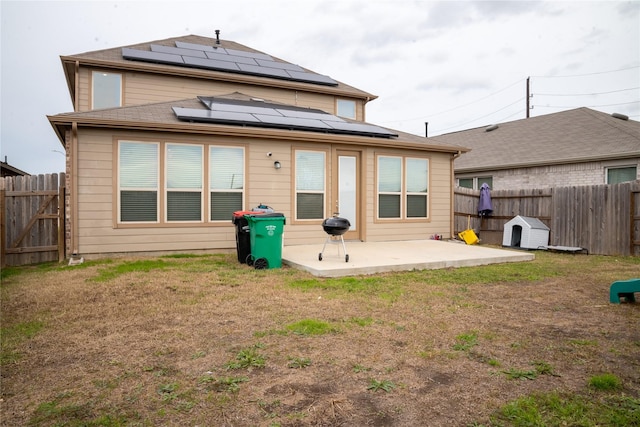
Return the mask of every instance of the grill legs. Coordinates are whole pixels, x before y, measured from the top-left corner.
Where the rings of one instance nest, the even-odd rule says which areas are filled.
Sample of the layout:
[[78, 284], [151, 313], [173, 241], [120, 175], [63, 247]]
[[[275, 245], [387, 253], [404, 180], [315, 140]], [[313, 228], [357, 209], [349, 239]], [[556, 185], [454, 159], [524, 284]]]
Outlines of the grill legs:
[[[349, 262], [349, 256], [347, 253], [345, 243], [342, 235], [336, 236], [328, 235], [323, 246], [322, 250], [318, 256], [318, 260], [321, 261], [323, 260], [323, 254], [326, 248], [327, 244], [336, 244], [340, 245], [341, 243], [345, 256], [345, 262]], [[340, 256], [340, 246], [338, 246], [338, 253]]]

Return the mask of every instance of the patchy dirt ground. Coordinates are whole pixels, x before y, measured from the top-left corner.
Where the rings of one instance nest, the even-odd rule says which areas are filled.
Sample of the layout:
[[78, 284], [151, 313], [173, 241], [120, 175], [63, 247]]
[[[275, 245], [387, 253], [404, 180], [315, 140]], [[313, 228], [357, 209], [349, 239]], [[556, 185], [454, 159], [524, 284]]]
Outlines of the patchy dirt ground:
[[[3, 356], [1, 401], [2, 425], [153, 425], [176, 426], [455, 426], [488, 424], [490, 415], [510, 401], [537, 392], [586, 393], [590, 376], [612, 372], [622, 380], [625, 394], [640, 397], [640, 304], [609, 304], [608, 289], [613, 280], [640, 276], [639, 260], [543, 253], [531, 263], [452, 270], [413, 272], [343, 279], [318, 279], [293, 269], [257, 271], [236, 262], [232, 253], [199, 258], [141, 260], [133, 272], [120, 269], [123, 259], [74, 267], [36, 268], [4, 278], [2, 285]], [[304, 319], [329, 326], [324, 333], [294, 329]], [[248, 361], [249, 366], [230, 370], [231, 365]]]

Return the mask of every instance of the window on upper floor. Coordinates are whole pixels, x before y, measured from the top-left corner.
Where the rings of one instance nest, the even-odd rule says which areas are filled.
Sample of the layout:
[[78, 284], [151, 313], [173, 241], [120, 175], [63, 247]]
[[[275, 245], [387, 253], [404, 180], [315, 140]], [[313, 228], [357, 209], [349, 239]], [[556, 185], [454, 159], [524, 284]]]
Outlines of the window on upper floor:
[[377, 219], [403, 219], [428, 218], [428, 190], [429, 160], [425, 158], [417, 158], [397, 156], [387, 156], [379, 155], [377, 159]]
[[351, 100], [343, 99], [337, 99], [337, 116], [356, 120], [356, 105], [355, 101]]
[[296, 219], [301, 220], [315, 220], [324, 218], [325, 206], [325, 194], [326, 184], [325, 179], [326, 153], [322, 151], [316, 151], [296, 150], [295, 155], [295, 187], [296, 191], [295, 198], [295, 205]]
[[122, 75], [118, 73], [111, 73], [99, 71], [92, 71], [92, 109], [97, 109], [118, 107], [122, 106]]
[[627, 166], [625, 167], [614, 167], [607, 168], [607, 184], [613, 184], [637, 180], [637, 166]]

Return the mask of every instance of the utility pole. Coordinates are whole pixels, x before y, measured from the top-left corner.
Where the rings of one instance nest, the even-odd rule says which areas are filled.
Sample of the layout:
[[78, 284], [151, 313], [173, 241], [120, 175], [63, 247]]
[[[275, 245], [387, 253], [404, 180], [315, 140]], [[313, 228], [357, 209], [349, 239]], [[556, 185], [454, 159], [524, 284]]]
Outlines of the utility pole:
[[529, 114], [530, 108], [530, 77], [527, 77], [526, 82], [526, 118], [529, 118], [530, 116], [530, 112]]

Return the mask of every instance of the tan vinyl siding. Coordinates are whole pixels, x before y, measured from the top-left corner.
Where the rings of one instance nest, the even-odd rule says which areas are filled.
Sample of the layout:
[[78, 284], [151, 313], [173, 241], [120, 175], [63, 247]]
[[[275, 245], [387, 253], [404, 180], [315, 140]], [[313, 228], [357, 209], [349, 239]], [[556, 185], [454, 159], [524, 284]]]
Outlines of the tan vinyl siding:
[[[235, 250], [235, 230], [230, 217], [228, 222], [185, 224], [118, 224], [114, 217], [117, 213], [117, 181], [114, 175], [117, 171], [117, 156], [115, 152], [118, 140], [199, 144], [233, 145], [245, 147], [245, 165], [247, 173], [245, 184], [245, 209], [250, 209], [262, 203], [285, 215], [286, 223], [283, 239], [285, 245], [318, 244], [320, 249], [326, 237], [319, 221], [305, 223], [293, 221], [293, 166], [295, 149], [323, 150], [327, 152], [327, 217], [331, 212], [332, 188], [331, 183], [334, 157], [331, 151], [345, 148], [337, 145], [306, 143], [302, 141], [252, 140], [245, 138], [127, 131], [116, 131], [79, 128], [78, 177], [78, 252], [86, 256], [117, 253], [225, 250]], [[365, 194], [362, 201], [365, 211], [362, 236], [366, 241], [405, 240], [426, 239], [435, 233], [450, 237], [451, 175], [449, 154], [384, 149], [382, 153], [421, 157], [428, 155], [430, 172], [429, 219], [405, 221], [376, 221], [375, 155], [382, 151], [361, 146], [362, 155], [363, 181]], [[282, 164], [281, 169], [275, 170], [273, 163], [277, 160]], [[204, 177], [205, 191], [208, 180]]]
[[[218, 82], [209, 80], [195, 79], [177, 76], [170, 76], [131, 72], [123, 74], [123, 98], [124, 106], [130, 106], [184, 99], [199, 96], [207, 96], [226, 95], [238, 92], [261, 99], [309, 108], [320, 109], [332, 114], [336, 113], [336, 105], [335, 96], [277, 88], [261, 87], [238, 83]], [[91, 69], [84, 67], [80, 69], [79, 100], [79, 111], [89, 111], [91, 107]], [[362, 104], [356, 100], [356, 109], [357, 117], [360, 121], [364, 116]]]

